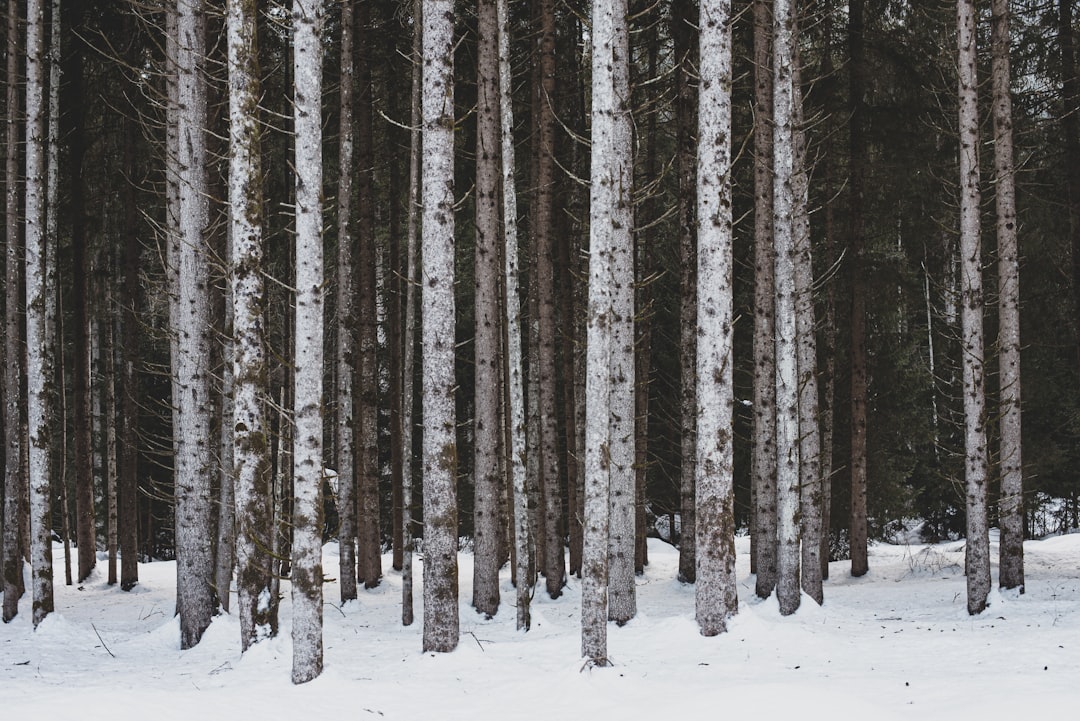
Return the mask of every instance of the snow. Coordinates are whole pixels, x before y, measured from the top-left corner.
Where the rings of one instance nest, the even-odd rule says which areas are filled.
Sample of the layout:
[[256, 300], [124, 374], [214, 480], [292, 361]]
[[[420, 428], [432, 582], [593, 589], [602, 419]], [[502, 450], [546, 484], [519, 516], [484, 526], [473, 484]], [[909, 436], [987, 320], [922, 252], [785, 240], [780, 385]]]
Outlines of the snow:
[[[400, 626], [400, 573], [389, 571], [381, 585], [342, 607], [336, 580], [325, 585], [325, 673], [302, 687], [291, 685], [291, 606], [287, 581], [282, 584], [281, 633], [240, 655], [238, 619], [227, 615], [216, 617], [198, 647], [181, 652], [179, 622], [173, 617], [176, 567], [168, 561], [140, 565], [140, 584], [128, 594], [106, 584], [104, 563], [81, 587], [56, 586], [56, 611], [33, 631], [29, 598], [21, 600], [18, 618], [0, 628], [0, 702], [7, 718], [210, 720], [302, 717], [396, 719], [653, 719], [674, 717], [843, 718], [855, 712], [873, 719], [1009, 719], [1049, 717], [1075, 707], [1080, 676], [1080, 533], [1026, 543], [1027, 594], [993, 591], [988, 610], [975, 618], [966, 615], [962, 540], [935, 545], [875, 545], [871, 550], [869, 575], [851, 579], [846, 561], [832, 563], [821, 608], [805, 595], [796, 615], [781, 618], [775, 598], [756, 600], [748, 565], [748, 539], [737, 538], [740, 609], [726, 634], [704, 639], [694, 623], [694, 588], [676, 581], [678, 551], [660, 540], [650, 540], [648, 570], [637, 581], [639, 615], [623, 627], [609, 626], [610, 668], [588, 668], [580, 657], [580, 581], [572, 578], [562, 598], [552, 601], [539, 589], [533, 603], [533, 629], [517, 633], [508, 568], [502, 570], [503, 607], [488, 621], [469, 608], [472, 556], [461, 553], [461, 642], [450, 654], [421, 653], [420, 557], [415, 568], [417, 623]], [[329, 543], [323, 551], [326, 577], [337, 578], [337, 546]]]

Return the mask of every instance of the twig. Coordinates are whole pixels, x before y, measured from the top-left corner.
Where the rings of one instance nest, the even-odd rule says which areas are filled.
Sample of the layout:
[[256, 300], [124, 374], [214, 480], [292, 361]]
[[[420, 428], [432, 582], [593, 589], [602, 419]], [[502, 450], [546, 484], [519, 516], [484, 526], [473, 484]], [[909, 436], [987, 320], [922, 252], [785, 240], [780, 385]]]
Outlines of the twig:
[[109, 649], [107, 645], [104, 641], [101, 635], [96, 628], [96, 626], [92, 623], [91, 625], [103, 647], [109, 654], [111, 657], [116, 658], [116, 655]]

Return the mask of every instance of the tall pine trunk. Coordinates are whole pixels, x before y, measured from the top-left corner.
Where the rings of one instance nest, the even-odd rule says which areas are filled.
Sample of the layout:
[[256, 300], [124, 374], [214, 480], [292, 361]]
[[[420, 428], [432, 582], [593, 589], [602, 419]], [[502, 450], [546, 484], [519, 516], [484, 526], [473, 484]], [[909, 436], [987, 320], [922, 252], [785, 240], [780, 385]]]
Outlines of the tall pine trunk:
[[293, 467], [294, 481], [292, 562], [293, 642], [292, 682], [299, 685], [320, 676], [323, 666], [323, 577], [321, 552], [323, 464], [323, 353], [324, 273], [322, 238], [322, 160], [321, 109], [323, 52], [320, 35], [323, 22], [323, 0], [293, 0], [292, 8], [294, 48], [293, 61], [294, 152], [296, 212], [295, 270], [296, 306], [295, 316], [294, 429]]
[[957, 0], [958, 75], [960, 158], [959, 166], [960, 186], [961, 325], [963, 387], [966, 508], [966, 538], [965, 550], [968, 612], [974, 616], [985, 609], [990, 588], [990, 565], [988, 527], [988, 468], [985, 408], [982, 266], [981, 249], [978, 102], [976, 34], [976, 14], [973, 0]]
[[474, 474], [475, 478], [473, 607], [490, 618], [499, 610], [499, 495], [501, 491], [498, 457], [500, 430], [499, 400], [501, 396], [499, 378], [501, 364], [498, 290], [499, 172], [500, 138], [498, 55], [499, 28], [495, 0], [481, 0], [478, 4], [478, 93], [476, 159], [475, 329], [474, 351], [475, 361]]
[[177, 0], [177, 62], [178, 208], [179, 228], [169, 260], [175, 264], [177, 287], [174, 303], [176, 350], [173, 361], [173, 402], [177, 424], [174, 433], [175, 458], [174, 471], [177, 574], [177, 609], [180, 617], [182, 649], [196, 646], [210, 622], [214, 607], [210, 482], [211, 468], [210, 326], [208, 250], [204, 236], [208, 222], [206, 127], [206, 89], [203, 68], [205, 57], [205, 15], [201, 0]]
[[29, 477], [30, 548], [33, 595], [33, 623], [36, 628], [54, 608], [52, 573], [52, 485], [54, 473], [53, 438], [56, 427], [55, 346], [56, 299], [55, 291], [56, 256], [52, 238], [46, 234], [46, 143], [47, 113], [45, 72], [48, 61], [45, 44], [45, 8], [43, 0], [29, 0], [27, 6], [26, 87], [25, 227], [27, 382]]
[[1000, 540], [999, 585], [1006, 589], [1024, 589], [1024, 542], [1023, 483], [1021, 441], [1021, 375], [1020, 288], [1015, 190], [1012, 113], [1010, 89], [1010, 44], [1008, 0], [992, 0], [992, 68], [995, 175], [995, 193], [999, 274], [999, 330], [1000, 440], [999, 457], [1001, 481], [999, 507]]
[[700, 16], [701, 27], [697, 183], [698, 268], [697, 293], [698, 338], [696, 372], [697, 378], [696, 545], [697, 558], [696, 617], [701, 634], [711, 636], [727, 630], [727, 619], [736, 614], [738, 603], [735, 570], [733, 452], [734, 436], [733, 341], [731, 139], [732, 108], [731, 99], [732, 65], [731, 8], [729, 0], [712, 0], [701, 3]]
[[753, 399], [754, 439], [751, 461], [751, 488], [754, 531], [752, 535], [752, 565], [756, 573], [755, 590], [758, 597], [767, 598], [775, 590], [777, 571], [777, 535], [775, 343], [773, 217], [772, 130], [772, 74], [770, 0], [755, 0], [753, 7], [754, 35], [754, 208], [754, 329], [753, 333], [754, 379]]
[[457, 496], [456, 481], [457, 457], [455, 399], [454, 202], [453, 164], [454, 148], [453, 1], [431, 0], [424, 7], [422, 117], [423, 144], [422, 179], [422, 335], [423, 423], [424, 605], [423, 650], [447, 652], [456, 648], [459, 638], [457, 539]]
[[795, 270], [797, 253], [795, 219], [795, 160], [793, 94], [793, 72], [796, 38], [794, 23], [795, 11], [791, 0], [775, 0], [773, 27], [773, 174], [773, 212], [776, 393], [777, 509], [777, 594], [781, 614], [790, 615], [800, 606], [800, 466], [798, 362]]

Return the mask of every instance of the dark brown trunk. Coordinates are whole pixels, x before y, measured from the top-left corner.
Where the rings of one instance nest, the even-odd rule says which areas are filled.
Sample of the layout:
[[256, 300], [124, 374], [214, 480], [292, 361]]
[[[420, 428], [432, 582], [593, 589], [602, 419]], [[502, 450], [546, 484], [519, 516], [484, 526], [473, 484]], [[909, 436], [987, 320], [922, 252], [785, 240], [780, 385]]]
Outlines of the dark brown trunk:
[[[135, 186], [130, 181], [121, 185], [124, 202], [123, 236], [124, 242], [124, 261], [120, 300], [123, 314], [123, 340], [121, 453], [118, 485], [119, 511], [120, 584], [124, 591], [132, 590], [138, 582], [138, 517], [139, 377], [137, 370], [139, 360], [140, 258], [139, 220]], [[135, 130], [133, 121], [125, 117], [124, 123], [123, 162], [127, 179], [134, 178], [136, 166]]]
[[865, 87], [864, 0], [854, 0], [849, 4], [850, 94], [850, 226], [849, 249], [851, 256], [851, 503], [849, 538], [852, 575], [858, 577], [868, 572], [867, 529], [867, 361], [865, 309], [866, 301], [866, 281], [863, 269], [864, 238], [863, 201], [867, 152], [864, 98]]

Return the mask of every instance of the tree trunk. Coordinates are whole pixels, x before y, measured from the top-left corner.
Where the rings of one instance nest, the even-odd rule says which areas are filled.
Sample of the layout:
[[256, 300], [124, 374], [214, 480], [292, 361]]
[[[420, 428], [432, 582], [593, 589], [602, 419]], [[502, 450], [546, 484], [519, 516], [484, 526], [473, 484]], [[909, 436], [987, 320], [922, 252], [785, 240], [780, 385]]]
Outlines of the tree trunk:
[[629, 61], [630, 45], [626, 1], [617, 0], [610, 50], [603, 55], [611, 65], [612, 85], [609, 105], [600, 107], [601, 112], [612, 114], [612, 151], [611, 170], [608, 176], [611, 186], [609, 225], [610, 251], [610, 288], [611, 310], [607, 318], [611, 331], [609, 363], [610, 481], [609, 576], [609, 620], [624, 624], [636, 615], [634, 560], [636, 505], [636, 486], [633, 466], [635, 457], [634, 388], [635, 383], [634, 322], [633, 204], [632, 199], [633, 165], [633, 145]]
[[232, 356], [225, 361], [233, 366], [234, 396], [232, 407], [233, 476], [235, 487], [237, 594], [242, 652], [261, 639], [278, 634], [278, 599], [271, 589], [271, 536], [276, 534], [272, 522], [270, 483], [270, 452], [266, 411], [269, 389], [265, 328], [266, 293], [263, 278], [264, 266], [263, 209], [258, 106], [261, 91], [257, 47], [255, 5], [249, 0], [230, 0], [227, 8], [230, 150], [229, 182], [230, 220], [230, 283], [233, 302], [233, 333]]
[[501, 491], [498, 457], [500, 429], [499, 416], [500, 385], [498, 379], [502, 362], [499, 339], [500, 331], [497, 279], [499, 272], [498, 234], [499, 224], [499, 177], [500, 129], [498, 85], [498, 21], [495, 0], [481, 0], [478, 4], [478, 89], [476, 167], [475, 336], [474, 344], [475, 364], [474, 474], [475, 478], [473, 607], [490, 618], [497, 613], [500, 601], [498, 544], [499, 530], [498, 496]]
[[357, 97], [356, 109], [357, 127], [358, 253], [359, 279], [356, 310], [358, 321], [358, 391], [353, 394], [358, 407], [355, 415], [358, 430], [356, 468], [358, 472], [358, 579], [368, 589], [377, 587], [382, 575], [379, 495], [378, 436], [378, 400], [379, 378], [377, 363], [377, 288], [376, 269], [378, 262], [375, 227], [374, 153], [372, 127], [371, 37], [373, 33], [369, 19], [370, 2], [357, 5], [358, 14], [356, 27], [359, 52], [356, 69]]
[[798, 366], [800, 488], [801, 588], [820, 605], [823, 601], [820, 552], [822, 531], [821, 433], [819, 419], [818, 373], [813, 261], [809, 212], [809, 174], [801, 81], [800, 54], [796, 45], [792, 73], [794, 158], [793, 207], [796, 322]]
[[205, 56], [205, 14], [200, 0], [177, 0], [178, 154], [179, 232], [170, 259], [175, 265], [177, 284], [175, 316], [176, 352], [173, 361], [173, 403], [176, 409], [174, 485], [176, 506], [175, 517], [177, 572], [177, 605], [181, 626], [181, 648], [194, 647], [210, 623], [214, 608], [210, 486], [211, 460], [210, 334], [208, 252], [204, 235], [208, 223], [207, 158], [204, 135], [206, 123], [206, 91], [203, 67]]
[[30, 545], [33, 593], [33, 624], [36, 628], [54, 608], [52, 573], [52, 487], [54, 472], [53, 442], [56, 425], [55, 348], [56, 298], [55, 294], [56, 252], [51, 246], [54, 240], [46, 234], [46, 150], [48, 109], [46, 99], [45, 70], [49, 60], [45, 43], [45, 8], [43, 0], [29, 0], [27, 7], [26, 78], [25, 239], [27, 377], [28, 437], [31, 541]]
[[731, 9], [729, 0], [706, 0], [699, 11], [701, 28], [697, 184], [698, 267], [697, 310], [699, 339], [696, 368], [697, 383], [696, 540], [697, 561], [696, 586], [696, 616], [700, 632], [707, 637], [727, 630], [727, 619], [736, 614], [738, 605], [735, 569], [733, 457], [733, 353], [731, 137], [731, 80], [732, 72]]
[[[121, 563], [120, 574], [121, 588], [127, 592], [138, 584], [138, 500], [139, 396], [137, 365], [139, 361], [140, 257], [140, 238], [138, 223], [138, 207], [134, 183], [122, 183], [120, 189], [123, 199], [123, 274], [121, 292], [123, 347], [122, 384], [123, 382], [120, 472], [118, 483], [120, 526], [119, 542]], [[133, 121], [124, 117], [123, 162], [126, 177], [134, 178], [136, 165], [135, 130]]]
[[775, 0], [773, 28], [773, 97], [774, 101], [773, 160], [774, 183], [773, 196], [775, 319], [777, 493], [777, 594], [782, 615], [794, 614], [800, 604], [800, 466], [798, 362], [797, 342], [795, 262], [797, 253], [795, 219], [795, 162], [793, 96], [793, 70], [796, 42], [793, 4], [788, 0]]
[[754, 389], [753, 394], [754, 440], [751, 461], [752, 510], [754, 525], [752, 562], [756, 573], [755, 590], [758, 597], [767, 598], [775, 590], [777, 569], [776, 396], [775, 345], [773, 217], [772, 134], [772, 72], [770, 10], [770, 0], [755, 0], [753, 7], [754, 27], [755, 88], [754, 93], [754, 191], [755, 195], [754, 262], [755, 266], [753, 351], [754, 355]]
[[459, 641], [457, 539], [456, 438], [455, 387], [454, 214], [453, 169], [454, 142], [453, 7], [452, 0], [428, 0], [423, 19], [423, 58], [422, 123], [424, 151], [422, 165], [422, 333], [423, 425], [424, 613], [423, 650], [449, 653]]
[[497, 0], [500, 130], [505, 278], [505, 316], [509, 442], [512, 518], [515, 551], [514, 576], [517, 604], [516, 629], [527, 631], [531, 626], [530, 607], [533, 584], [529, 569], [529, 515], [525, 460], [525, 416], [521, 340], [521, 320], [519, 286], [517, 207], [513, 126], [511, 59], [510, 54], [510, 28], [507, 0]]
[[[681, 525], [679, 535], [679, 581], [692, 584], [696, 578], [696, 441], [697, 398], [696, 365], [697, 292], [696, 151], [696, 59], [693, 29], [698, 24], [694, 4], [688, 0], [677, 0], [672, 9], [672, 28], [676, 57], [676, 99], [679, 247], [681, 273], [680, 330], [680, 460], [679, 502]], [[674, 539], [675, 530], [672, 526], [671, 533]]]
[[985, 399], [983, 319], [984, 301], [982, 287], [981, 266], [978, 102], [976, 34], [976, 14], [973, 0], [957, 0], [957, 16], [960, 167], [961, 327], [965, 441], [966, 535], [965, 551], [968, 611], [972, 616], [985, 610], [990, 589], [990, 568], [987, 501], [988, 495], [988, 467], [985, 419]]
[[1000, 539], [999, 585], [1006, 589], [1024, 589], [1023, 542], [1024, 538], [1023, 485], [1021, 442], [1021, 369], [1019, 272], [1011, 98], [1010, 94], [1009, 7], [1007, 0], [992, 0], [992, 66], [995, 173], [995, 192], [999, 273], [999, 306], [1000, 464], [1001, 482], [999, 508]]
[[850, 53], [850, 150], [849, 205], [851, 269], [851, 451], [851, 501], [849, 538], [852, 576], [859, 577], [868, 572], [867, 531], [867, 392], [866, 303], [866, 281], [863, 268], [864, 236], [865, 232], [863, 214], [865, 176], [868, 157], [865, 126], [866, 122], [863, 96], [866, 85], [866, 64], [864, 42], [864, 0], [852, 0], [849, 6], [848, 36]]
[[555, 0], [539, 0], [539, 69], [540, 79], [538, 105], [538, 177], [534, 232], [537, 303], [538, 407], [540, 423], [540, 474], [544, 521], [543, 554], [547, 593], [553, 599], [560, 597], [565, 580], [564, 528], [558, 457], [555, 328], [554, 246], [555, 154]]
[[356, 321], [353, 279], [358, 267], [354, 263], [355, 244], [352, 232], [352, 207], [354, 166], [353, 157], [353, 67], [353, 40], [355, 29], [355, 3], [351, 0], [342, 0], [341, 4], [339, 116], [339, 166], [337, 196], [337, 365], [335, 402], [337, 411], [335, 426], [336, 468], [338, 475], [337, 509], [339, 520], [339, 582], [342, 603], [357, 598], [357, 565], [356, 561], [357, 511], [355, 460], [354, 450], [356, 442], [353, 388], [359, 379], [356, 366]]
[[293, 62], [294, 76], [293, 91], [296, 186], [295, 311], [294, 432], [293, 468], [294, 480], [293, 534], [292, 552], [293, 652], [292, 682], [299, 685], [320, 676], [323, 666], [323, 577], [321, 556], [323, 463], [323, 346], [324, 278], [322, 235], [322, 147], [321, 124], [323, 6], [321, 0], [293, 0], [292, 11], [294, 46]]
[[5, 330], [4, 403], [5, 462], [4, 489], [2, 566], [4, 597], [2, 620], [7, 623], [17, 615], [18, 601], [24, 592], [22, 566], [23, 551], [19, 532], [20, 520], [25, 511], [22, 499], [23, 478], [20, 460], [22, 438], [20, 417], [21, 379], [19, 358], [22, 352], [20, 320], [21, 294], [20, 213], [19, 170], [19, 103], [20, 14], [18, 0], [8, 0], [6, 90], [6, 163], [5, 168], [6, 212]]

